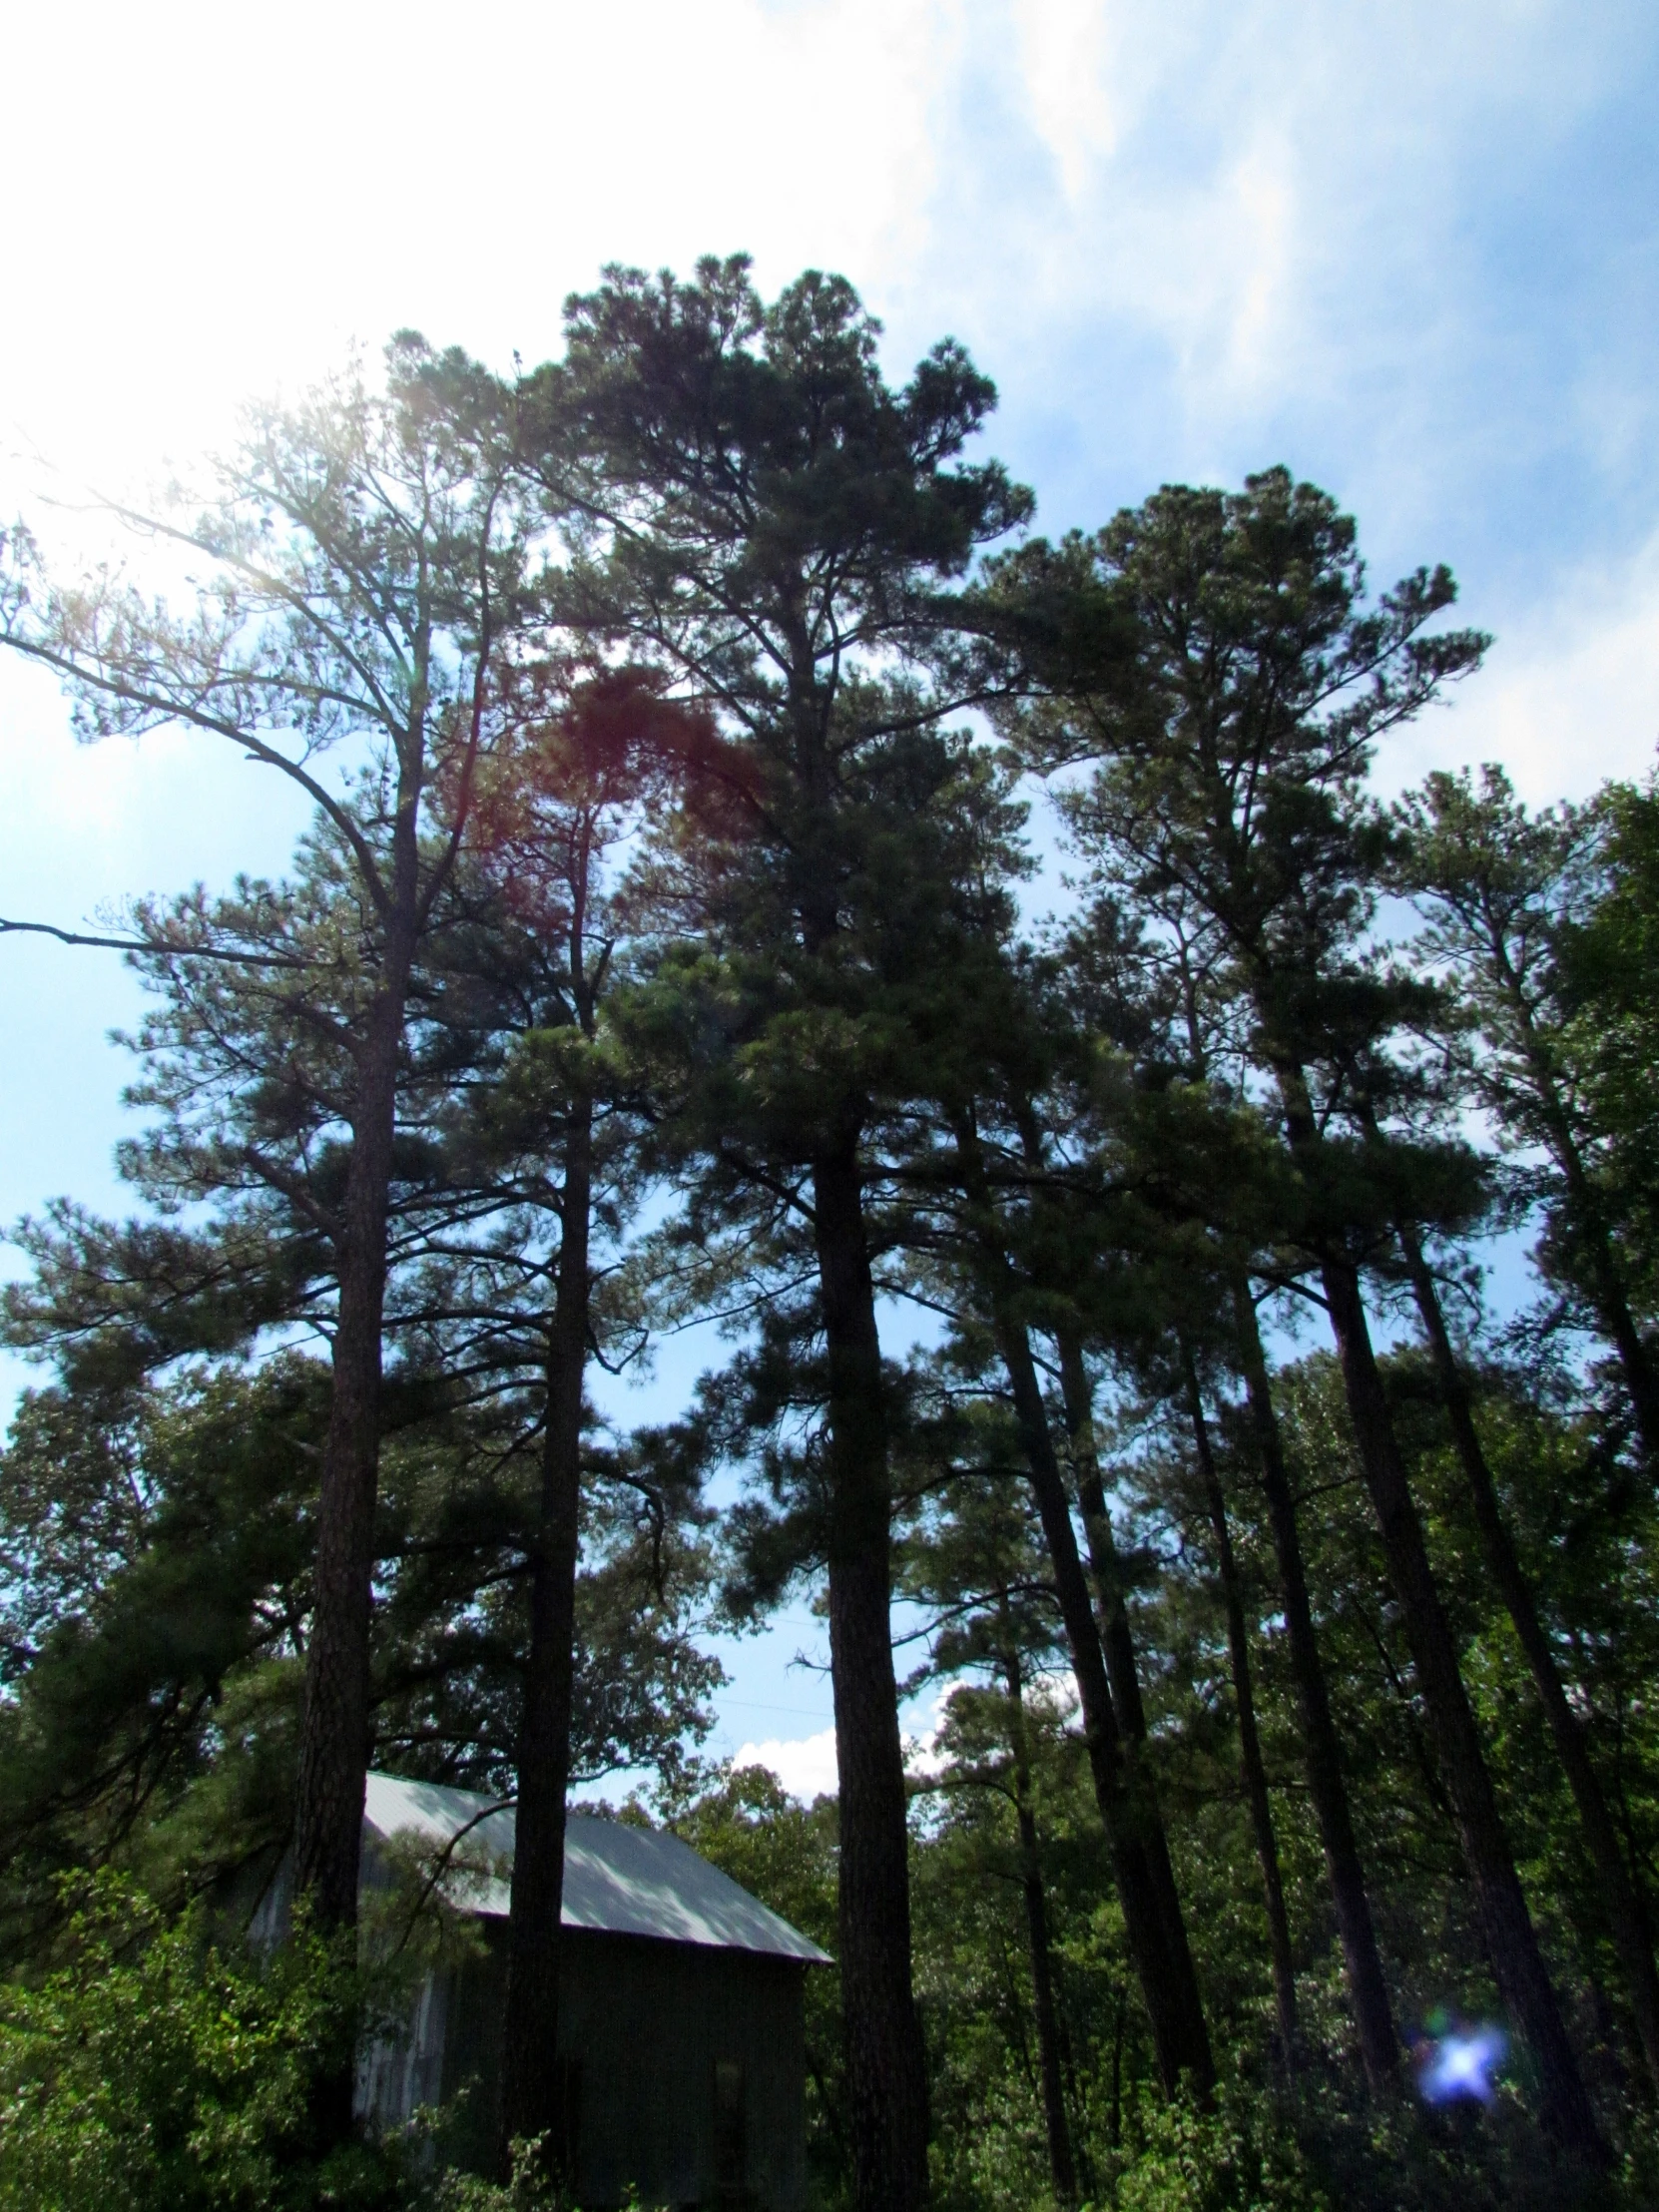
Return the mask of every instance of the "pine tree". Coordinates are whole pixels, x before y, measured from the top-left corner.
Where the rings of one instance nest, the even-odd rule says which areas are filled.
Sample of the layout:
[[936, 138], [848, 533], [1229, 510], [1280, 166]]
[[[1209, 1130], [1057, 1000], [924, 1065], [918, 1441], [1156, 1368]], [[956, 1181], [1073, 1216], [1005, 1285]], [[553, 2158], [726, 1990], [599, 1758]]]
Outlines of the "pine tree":
[[1539, 2067], [1548, 2123], [1569, 2148], [1593, 2160], [1605, 2155], [1517, 1876], [1377, 1366], [1361, 1284], [1375, 1201], [1355, 1190], [1319, 1089], [1322, 1044], [1349, 983], [1343, 965], [1366, 918], [1382, 855], [1357, 795], [1373, 744], [1479, 661], [1482, 638], [1427, 628], [1454, 596], [1448, 573], [1417, 571], [1366, 612], [1354, 527], [1326, 496], [1277, 469], [1249, 479], [1242, 495], [1167, 489], [1075, 551], [1087, 594], [1137, 631], [1136, 660], [1108, 692], [1055, 661], [1060, 743], [1101, 763], [1072, 817], [1117, 880], [1133, 893], [1175, 885], [1223, 931], [1234, 988], [1254, 1027], [1249, 1057], [1267, 1080], [1310, 1211], [1298, 1235], [1316, 1259], [1362, 1457], [1500, 1986]]
[[926, 2079], [910, 1984], [904, 1793], [888, 1627], [890, 1472], [867, 1215], [865, 1139], [880, 1100], [904, 1093], [913, 991], [947, 977], [952, 913], [989, 854], [981, 836], [959, 827], [971, 759], [939, 729], [955, 698], [884, 666], [927, 632], [926, 593], [1026, 513], [1028, 501], [993, 464], [956, 462], [995, 394], [955, 344], [937, 346], [901, 391], [888, 388], [876, 360], [876, 330], [844, 280], [809, 274], [765, 306], [740, 261], [702, 263], [691, 283], [615, 271], [597, 293], [570, 302], [566, 357], [531, 379], [525, 417], [554, 506], [586, 518], [564, 611], [597, 632], [621, 638], [716, 715], [727, 744], [727, 821], [695, 859], [713, 963], [662, 970], [668, 1016], [704, 1037], [722, 1024], [733, 1046], [720, 1105], [703, 1120], [702, 1156], [759, 1189], [783, 1185], [812, 1230], [828, 1359], [830, 1473], [828, 1568], [840, 1785], [840, 1951], [847, 2039], [848, 2102], [858, 2202], [905, 2212], [925, 2195]]
[[[353, 1923], [369, 1724], [369, 1618], [388, 1203], [396, 1168], [396, 1103], [410, 981], [423, 934], [460, 848], [473, 774], [487, 739], [491, 692], [510, 639], [526, 620], [524, 512], [510, 494], [498, 388], [457, 350], [440, 356], [408, 333], [391, 344], [383, 392], [350, 378], [289, 412], [257, 414], [201, 515], [115, 513], [140, 536], [207, 560], [213, 580], [180, 616], [107, 573], [70, 589], [43, 585], [25, 541], [13, 540], [0, 607], [3, 642], [61, 676], [86, 739], [175, 725], [230, 744], [298, 785], [319, 811], [358, 905], [347, 942], [295, 952], [271, 940], [257, 911], [247, 933], [213, 934], [180, 910], [160, 929], [141, 913], [139, 937], [169, 961], [232, 962], [271, 982], [290, 981], [290, 1018], [304, 1025], [307, 981], [336, 984], [340, 963], [358, 980], [350, 1030], [332, 1039], [351, 1071], [333, 1138], [342, 1185], [323, 1231], [333, 1245], [337, 1298], [296, 1813], [296, 1873], [325, 1927]], [[341, 748], [364, 781], [342, 797], [320, 782], [312, 764], [326, 747]], [[332, 2124], [345, 2125], [349, 2083], [340, 2082]]]
[[[1565, 988], [1558, 949], [1576, 922], [1590, 922], [1599, 826], [1595, 813], [1563, 806], [1529, 818], [1501, 770], [1487, 766], [1477, 788], [1468, 775], [1436, 774], [1395, 810], [1399, 835], [1391, 876], [1425, 908], [1428, 922], [1416, 946], [1420, 959], [1446, 976], [1484, 1049], [1463, 1057], [1466, 1081], [1515, 1146], [1538, 1147], [1551, 1171], [1533, 1190], [1547, 1225], [1542, 1255], [1551, 1275], [1581, 1303], [1618, 1360], [1641, 1447], [1651, 1460], [1659, 1456], [1659, 1374], [1635, 1312], [1617, 1183], [1603, 1168], [1609, 1099], [1586, 1097], [1586, 1077], [1601, 1038], [1618, 1033], [1611, 1025], [1573, 1020], [1580, 994]], [[1622, 972], [1626, 961], [1621, 956], [1600, 966], [1603, 974]]]

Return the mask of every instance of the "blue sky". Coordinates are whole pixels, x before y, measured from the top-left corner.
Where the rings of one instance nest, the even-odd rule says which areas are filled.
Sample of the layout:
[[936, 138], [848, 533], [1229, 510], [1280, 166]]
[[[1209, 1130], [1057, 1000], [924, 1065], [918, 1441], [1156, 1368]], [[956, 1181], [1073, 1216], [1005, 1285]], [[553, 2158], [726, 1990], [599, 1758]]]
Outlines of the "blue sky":
[[[560, 299], [610, 259], [685, 267], [697, 252], [751, 249], [768, 287], [809, 264], [844, 270], [884, 320], [895, 373], [945, 331], [964, 339], [1003, 393], [990, 442], [1038, 490], [1042, 527], [1088, 524], [1167, 479], [1229, 481], [1277, 459], [1327, 484], [1357, 513], [1377, 582], [1426, 559], [1453, 563], [1469, 615], [1498, 636], [1488, 669], [1381, 764], [1389, 787], [1440, 764], [1499, 757], [1537, 802], [1651, 765], [1659, 718], [1659, 10], [1614, 0], [1404, 0], [1385, 10], [1307, 1], [699, 0], [698, 6], [504, 4], [470, 20], [430, 5], [81, 7], [66, 0], [13, 25], [1, 102], [11, 191], [0, 394], [0, 511], [29, 502], [47, 479], [137, 490], [230, 433], [240, 397], [298, 384], [404, 323], [502, 364], [556, 347]], [[280, 866], [297, 824], [287, 798], [256, 770], [178, 737], [78, 753], [51, 687], [0, 666], [0, 911], [72, 924], [130, 893]], [[137, 998], [110, 959], [0, 941], [0, 1221], [61, 1192], [109, 1205], [124, 1059], [105, 1040]], [[828, 1711], [827, 1684], [780, 1666], [816, 1630], [803, 1617], [742, 1662], [720, 1741], [810, 1738]], [[670, 1398], [696, 1363], [692, 1346], [666, 1349], [654, 1397]]]

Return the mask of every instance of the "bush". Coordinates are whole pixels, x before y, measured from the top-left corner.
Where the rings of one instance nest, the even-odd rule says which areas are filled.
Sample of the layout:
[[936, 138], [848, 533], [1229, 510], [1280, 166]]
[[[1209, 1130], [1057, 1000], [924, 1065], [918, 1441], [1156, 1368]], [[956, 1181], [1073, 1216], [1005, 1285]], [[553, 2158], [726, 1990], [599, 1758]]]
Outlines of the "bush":
[[396, 2151], [351, 2144], [320, 2152], [312, 2136], [312, 2085], [349, 2048], [359, 1999], [354, 1966], [304, 1929], [268, 1960], [234, 1955], [211, 1943], [199, 1914], [169, 1926], [146, 1900], [116, 1877], [102, 1877], [84, 1886], [69, 1927], [65, 1961], [40, 1984], [0, 1986], [0, 2212], [294, 2212], [324, 2206], [363, 2212], [394, 2203], [403, 2192]]
[[1113, 2201], [1117, 2212], [1335, 2212], [1333, 2200], [1319, 2187], [1293, 2135], [1281, 2122], [1270, 2100], [1236, 2087], [1207, 2113], [1181, 2100], [1146, 2114], [1137, 2154], [1121, 2173]]

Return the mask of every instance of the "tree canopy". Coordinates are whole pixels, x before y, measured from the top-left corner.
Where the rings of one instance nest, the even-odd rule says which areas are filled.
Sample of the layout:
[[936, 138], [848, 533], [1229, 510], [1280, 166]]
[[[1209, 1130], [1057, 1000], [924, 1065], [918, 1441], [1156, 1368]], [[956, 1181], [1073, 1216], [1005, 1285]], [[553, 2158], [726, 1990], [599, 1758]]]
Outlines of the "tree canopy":
[[[384, 368], [258, 415], [201, 505], [112, 519], [202, 565], [177, 607], [111, 575], [54, 578], [20, 524], [0, 566], [0, 641], [60, 675], [84, 740], [172, 725], [240, 747], [304, 790], [314, 816], [282, 877], [133, 898], [119, 938], [144, 986], [119, 1222], [64, 1196], [19, 1229], [4, 1335], [35, 1362], [0, 1467], [0, 2204], [551, 2204], [570, 2179], [557, 2051], [565, 1805], [602, 1784], [715, 1859], [835, 1955], [807, 2000], [811, 2190], [826, 2212], [1659, 2203], [1654, 1528], [1659, 784], [1530, 811], [1495, 764], [1381, 802], [1379, 750], [1482, 661], [1440, 565], [1370, 591], [1353, 516], [1282, 466], [1228, 488], [1166, 485], [1088, 534], [1033, 536], [1034, 498], [984, 451], [996, 390], [953, 339], [890, 381], [881, 331], [845, 278], [810, 272], [767, 300], [742, 256], [675, 276], [615, 268], [567, 306], [563, 352], [509, 380], [403, 332]], [[479, 1788], [517, 1807], [501, 2078], [461, 2160], [361, 2138], [350, 2117], [353, 2034], [408, 1996], [357, 1920], [357, 1842], [367, 1768]], [[838, 1788], [812, 1807], [704, 1752], [723, 1678], [708, 1636], [765, 1621], [788, 1597], [820, 1610], [830, 1656]], [[712, 1320], [725, 1350], [672, 1419], [630, 1423], [620, 1376], [665, 1332]], [[285, 1861], [299, 1903], [279, 1954], [246, 1948], [251, 1914]], [[408, 1924], [454, 1938], [431, 1883]], [[926, 1692], [931, 1733], [906, 1744], [900, 1712]]]

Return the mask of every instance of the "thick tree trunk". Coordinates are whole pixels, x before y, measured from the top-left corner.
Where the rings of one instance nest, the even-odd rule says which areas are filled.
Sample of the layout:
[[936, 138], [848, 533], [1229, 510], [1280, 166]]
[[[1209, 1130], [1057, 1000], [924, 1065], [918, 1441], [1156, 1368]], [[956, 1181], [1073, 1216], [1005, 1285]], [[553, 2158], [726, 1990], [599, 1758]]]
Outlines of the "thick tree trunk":
[[308, 1896], [317, 1925], [324, 1930], [352, 1927], [356, 1920], [361, 1828], [371, 1731], [370, 1625], [388, 1206], [405, 1004], [413, 952], [413, 876], [405, 905], [390, 922], [380, 986], [370, 1007], [358, 1068], [358, 1088], [338, 1256], [338, 1306], [331, 1358], [330, 1413], [321, 1466], [311, 1625], [306, 1654], [296, 1793], [294, 1861], [296, 1894]]
[[509, 1920], [499, 2149], [502, 2174], [510, 2170], [512, 2141], [546, 2137], [557, 2173], [571, 2179], [566, 2104], [558, 2049], [562, 1896], [575, 1663], [575, 1602], [579, 1550], [582, 1413], [589, 1331], [592, 1104], [582, 1097], [574, 1105], [567, 1138], [555, 1303], [549, 1331], [541, 1494], [531, 1556], [530, 1629], [517, 1760], [516, 1833]]
[[1079, 1338], [1070, 1330], [1059, 1333], [1063, 1404], [1097, 1604], [1108, 1679], [1120, 1731], [1127, 1790], [1134, 1803], [1170, 1957], [1191, 1971], [1190, 1946], [1169, 1849], [1167, 1831], [1146, 1757], [1148, 1732], [1132, 1629], [1124, 1597], [1123, 1582], [1095, 1444], [1092, 1393]]
[[1398, 2081], [1399, 2050], [1343, 1773], [1341, 1753], [1315, 1627], [1292, 1491], [1249, 1283], [1240, 1275], [1232, 1284], [1236, 1336], [1284, 1602], [1290, 1661], [1302, 1720], [1306, 1770], [1331, 1888], [1365, 2074], [1374, 2093], [1384, 2093]]
[[1104, 1653], [1027, 1333], [1001, 1304], [995, 1318], [998, 1349], [1009, 1377], [1016, 1420], [1055, 1579], [1056, 1593], [1076, 1679], [1095, 1794], [1111, 1849], [1130, 1950], [1149, 2015], [1160, 2074], [1172, 2094], [1184, 2076], [1204, 2098], [1214, 2089], [1214, 2066], [1197, 1978], [1182, 1923], [1171, 1930], [1149, 1844], [1157, 1816], [1126, 1770]]
[[1214, 1456], [1197, 1369], [1189, 1349], [1182, 1344], [1182, 1363], [1196, 1455], [1208, 1515], [1216, 1541], [1219, 1574], [1227, 1620], [1231, 1667], [1240, 1740], [1241, 1766], [1263, 1884], [1280, 2039], [1286, 2066], [1294, 2066], [1297, 2054], [1297, 2005], [1294, 1960], [1269, 1789], [1255, 1712], [1248, 1632], [1241, 1580], [1231, 1538], [1225, 1496]]
[[[317, 1929], [328, 1934], [355, 1927], [363, 1813], [372, 1734], [371, 1623], [388, 1211], [405, 1006], [416, 936], [412, 812], [405, 810], [394, 838], [394, 871], [399, 891], [389, 923], [380, 986], [371, 1003], [358, 1062], [356, 1105], [341, 1229], [337, 1243], [338, 1303], [331, 1355], [330, 1413], [320, 1473], [311, 1618], [306, 1652], [297, 1762], [293, 1849], [295, 1895], [308, 1901]], [[314, 2123], [323, 2141], [342, 2141], [350, 2134], [355, 2071], [353, 2050], [346, 2046], [319, 2072], [310, 2095]]]
[[830, 1491], [828, 1557], [831, 1663], [839, 1794], [838, 1932], [855, 2196], [860, 2212], [914, 2212], [926, 2196], [927, 2103], [924, 2052], [911, 1986], [906, 1801], [890, 1631], [890, 1489], [880, 1357], [856, 1152], [851, 1145], [813, 1162], [815, 1225], [829, 1363]]
[[1442, 1607], [1373, 1352], [1356, 1266], [1343, 1255], [1332, 1255], [1323, 1266], [1322, 1277], [1368, 1488], [1377, 1514], [1442, 1775], [1457, 1824], [1498, 1989], [1538, 2068], [1542, 2118], [1557, 2139], [1580, 2155], [1600, 2161], [1606, 2154], [1536, 1939], [1458, 1666], [1455, 1642]]
[[1051, 2180], [1057, 2204], [1074, 2205], [1079, 2193], [1065, 2101], [1063, 2068], [1048, 1920], [1032, 1794], [1029, 1753], [1018, 1655], [1009, 1644], [1003, 1654], [1004, 1679], [1010, 1706], [1016, 1817], [1020, 1840], [1022, 1892], [1032, 1966], [1033, 1993]]
[[1659, 2088], [1659, 1983], [1648, 1917], [1629, 1870], [1581, 1728], [1566, 1695], [1547, 1634], [1503, 1516], [1497, 1490], [1476, 1429], [1469, 1387], [1453, 1351], [1434, 1282], [1415, 1229], [1402, 1224], [1400, 1240], [1422, 1325], [1432, 1356], [1492, 1581], [1507, 1610], [1528, 1663], [1560, 1762], [1577, 1806], [1650, 2074]]
[[1121, 1571], [1094, 1438], [1093, 1395], [1079, 1342], [1069, 1331], [1059, 1337], [1062, 1392], [1069, 1446], [1101, 1624], [1101, 1637], [1114, 1704], [1126, 1745], [1146, 1743], [1147, 1727], [1132, 1631], [1124, 1599]]

